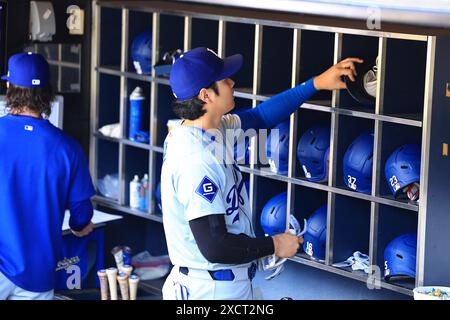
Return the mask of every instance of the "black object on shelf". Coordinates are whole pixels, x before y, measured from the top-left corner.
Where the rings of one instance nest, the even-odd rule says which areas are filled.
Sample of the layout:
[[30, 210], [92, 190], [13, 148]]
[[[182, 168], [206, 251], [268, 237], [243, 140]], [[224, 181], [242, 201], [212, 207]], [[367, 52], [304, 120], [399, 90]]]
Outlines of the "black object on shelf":
[[156, 76], [165, 77], [169, 77], [172, 66], [176, 59], [180, 58], [182, 54], [182, 50], [180, 49], [174, 49], [176, 50], [168, 51], [164, 54], [162, 59], [160, 60], [154, 65]]
[[371, 89], [375, 84], [375, 94], [376, 92], [377, 72], [375, 59], [371, 58], [369, 59], [365, 59], [363, 63], [355, 63], [356, 74], [355, 81], [351, 81], [349, 77], [344, 76], [344, 80], [347, 85], [347, 89], [350, 95], [357, 101], [363, 105], [369, 107], [374, 107], [376, 100]]

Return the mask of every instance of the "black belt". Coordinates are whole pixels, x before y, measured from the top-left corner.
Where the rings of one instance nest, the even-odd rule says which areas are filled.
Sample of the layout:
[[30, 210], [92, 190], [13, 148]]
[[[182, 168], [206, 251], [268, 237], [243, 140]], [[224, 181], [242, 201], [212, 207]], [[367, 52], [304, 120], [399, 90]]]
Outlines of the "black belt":
[[[213, 271], [207, 270], [211, 278], [211, 279], [219, 281], [232, 281], [235, 279], [235, 275], [231, 269], [222, 269], [220, 270], [215, 270]], [[248, 277], [251, 281], [253, 279], [256, 273], [256, 264], [252, 264], [248, 269]], [[187, 267], [179, 267], [179, 270], [182, 274], [187, 275], [189, 274], [189, 268]]]

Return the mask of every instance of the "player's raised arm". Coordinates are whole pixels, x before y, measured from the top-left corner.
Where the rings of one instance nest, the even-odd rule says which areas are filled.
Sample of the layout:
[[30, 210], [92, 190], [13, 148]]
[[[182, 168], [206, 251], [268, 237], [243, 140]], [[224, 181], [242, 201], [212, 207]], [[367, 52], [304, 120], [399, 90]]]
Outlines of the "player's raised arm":
[[327, 90], [342, 89], [346, 88], [345, 82], [343, 82], [341, 77], [346, 76], [354, 82], [356, 74], [355, 63], [362, 63], [363, 60], [356, 58], [347, 58], [334, 65], [320, 75], [316, 76], [297, 86], [282, 92], [265, 101], [254, 108], [236, 113], [241, 119], [241, 126], [243, 130], [252, 129], [272, 128], [285, 120], [305, 102], [313, 96], [313, 94], [319, 90]]

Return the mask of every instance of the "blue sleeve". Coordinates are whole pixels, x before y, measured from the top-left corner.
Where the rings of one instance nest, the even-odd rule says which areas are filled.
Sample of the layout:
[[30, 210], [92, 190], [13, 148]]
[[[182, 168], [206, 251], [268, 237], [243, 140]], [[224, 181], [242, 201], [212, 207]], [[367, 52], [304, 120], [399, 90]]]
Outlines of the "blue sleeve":
[[93, 216], [93, 207], [91, 201], [88, 199], [82, 201], [70, 203], [69, 207], [70, 211], [69, 225], [72, 230], [76, 231], [80, 231], [89, 224]]
[[260, 104], [257, 107], [237, 113], [241, 120], [241, 127], [244, 131], [251, 128], [256, 130], [266, 128], [272, 128], [285, 120], [294, 112], [317, 91], [313, 83], [313, 77], [307, 81], [293, 88], [276, 95]]
[[70, 174], [70, 184], [67, 204], [79, 202], [84, 200], [89, 199], [95, 194], [95, 190], [92, 181], [88, 165], [87, 160], [81, 147], [78, 143], [74, 141], [73, 146], [73, 155], [71, 163]]

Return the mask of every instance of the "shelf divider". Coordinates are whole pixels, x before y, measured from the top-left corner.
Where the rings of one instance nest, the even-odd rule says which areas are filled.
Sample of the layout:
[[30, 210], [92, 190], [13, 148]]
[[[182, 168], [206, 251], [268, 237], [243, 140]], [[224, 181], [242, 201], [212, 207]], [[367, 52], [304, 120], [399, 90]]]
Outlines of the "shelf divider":
[[100, 46], [100, 32], [99, 28], [101, 24], [101, 11], [99, 5], [95, 3], [92, 3], [92, 18], [93, 20], [91, 26], [92, 37], [91, 60], [91, 73], [90, 96], [91, 111], [90, 112], [90, 138], [89, 167], [94, 186], [97, 186], [97, 178], [98, 172], [97, 168], [98, 164], [98, 142], [94, 134], [98, 129], [98, 118], [99, 98], [98, 94], [99, 88], [99, 72], [96, 70], [100, 60], [100, 54], [99, 50]]
[[[419, 214], [418, 225], [417, 244], [425, 244], [427, 215], [428, 189], [429, 180], [428, 178], [430, 155], [431, 125], [431, 120], [433, 100], [433, 90], [435, 67], [436, 45], [436, 36], [428, 36], [427, 52], [425, 90], [424, 98], [423, 121], [422, 137], [421, 156], [420, 185], [420, 191]], [[418, 245], [416, 264], [416, 287], [423, 286], [425, 273], [424, 274], [425, 260], [425, 245]]]
[[226, 43], [226, 22], [222, 19], [219, 20], [218, 29], [218, 53], [217, 51], [218, 56], [222, 58], [226, 57], [226, 51], [225, 53]]
[[[256, 95], [260, 91], [261, 65], [262, 48], [263, 34], [263, 26], [259, 25], [255, 25], [255, 33], [253, 75], [252, 94]], [[254, 211], [256, 207], [256, 202], [257, 186], [256, 182], [257, 180], [255, 174], [250, 174], [249, 190], [250, 210]], [[258, 137], [256, 136], [251, 138], [250, 143], [250, 166], [253, 170], [257, 167], [258, 153], [259, 153], [258, 146]], [[252, 101], [252, 106], [253, 108], [257, 107], [258, 101], [254, 99]], [[253, 221], [253, 223], [257, 223], [257, 221]]]
[[[379, 115], [383, 113], [384, 101], [384, 87], [387, 39], [380, 37], [379, 40], [378, 52], [377, 81], [375, 114]], [[374, 126], [374, 142], [372, 180], [372, 187], [371, 194], [375, 197], [379, 195], [380, 185], [379, 173], [381, 168], [381, 154], [382, 132], [383, 125], [381, 121], [377, 119]], [[371, 202], [369, 242], [369, 256], [371, 268], [370, 269], [371, 275], [373, 273], [378, 274], [381, 272], [377, 272], [377, 255], [378, 233], [379, 203]]]
[[[150, 112], [150, 126], [149, 130], [150, 134], [150, 142], [151, 146], [156, 146], [159, 137], [157, 132], [158, 110], [158, 83], [152, 80], [151, 87]], [[149, 152], [149, 169], [148, 167], [150, 189], [152, 192], [149, 192], [149, 212], [155, 212], [156, 204], [153, 197], [153, 189], [159, 179], [156, 173], [156, 164], [157, 162], [155, 150], [154, 149]], [[154, 12], [152, 18], [152, 61], [157, 61], [160, 49], [159, 45], [160, 41], [160, 13]], [[154, 67], [151, 74], [152, 78], [156, 78], [156, 73]]]
[[[290, 117], [290, 125], [289, 134], [290, 138], [289, 143], [288, 177], [293, 178], [296, 174], [296, 151], [298, 130], [297, 126], [298, 120], [298, 111], [295, 111]], [[301, 29], [293, 29], [293, 44], [292, 63], [291, 86], [293, 89], [297, 84], [300, 77], [300, 61], [301, 39]], [[290, 214], [294, 214], [295, 204], [295, 185], [288, 181], [287, 190], [287, 210], [286, 229], [289, 229]]]
[[[337, 157], [338, 132], [339, 124], [339, 117], [337, 113], [332, 113], [331, 118], [331, 126], [330, 130], [331, 134], [330, 141], [329, 161], [328, 186], [333, 187], [336, 183]], [[335, 217], [335, 210], [336, 194], [330, 191], [328, 192], [327, 211], [327, 228], [326, 245], [325, 264], [330, 266], [333, 262], [334, 225]], [[342, 43], [343, 35], [340, 33], [335, 33], [334, 52], [334, 56], [333, 63], [336, 64], [342, 59]], [[332, 95], [332, 108], [333, 110], [338, 108], [340, 94], [338, 90], [333, 90]]]
[[[126, 174], [126, 148], [123, 143], [119, 141], [119, 163], [118, 167], [119, 191], [119, 204], [125, 205], [126, 193], [126, 180], [125, 182]], [[122, 19], [121, 42], [121, 54], [120, 71], [125, 73], [128, 60], [128, 40], [129, 18], [129, 10], [124, 8], [122, 11]], [[126, 123], [127, 119], [127, 81], [123, 74], [120, 78], [120, 134], [123, 139], [126, 135], [126, 128], [128, 127]]]
[[183, 51], [186, 52], [190, 50], [191, 50], [191, 42], [192, 36], [191, 38], [192, 30], [192, 17], [189, 16], [185, 16], [184, 19], [184, 34]]

